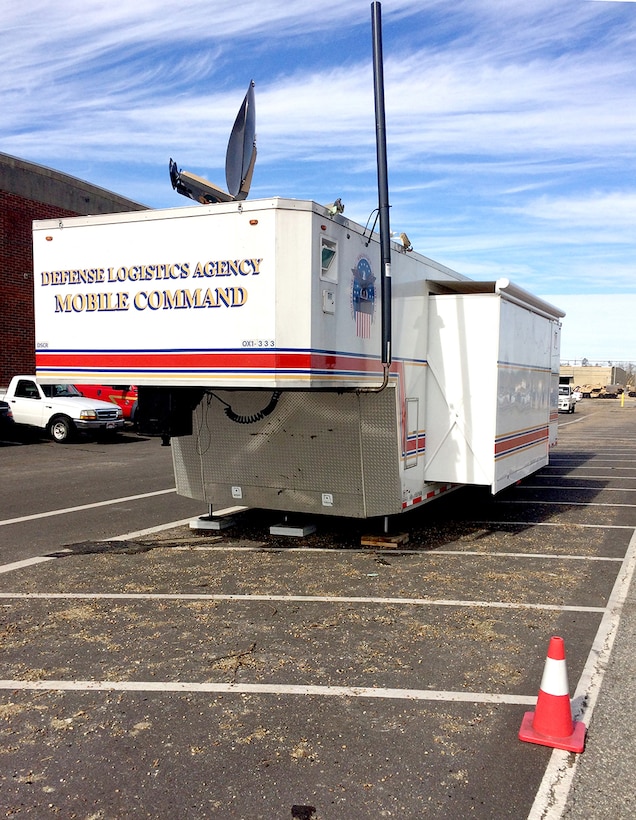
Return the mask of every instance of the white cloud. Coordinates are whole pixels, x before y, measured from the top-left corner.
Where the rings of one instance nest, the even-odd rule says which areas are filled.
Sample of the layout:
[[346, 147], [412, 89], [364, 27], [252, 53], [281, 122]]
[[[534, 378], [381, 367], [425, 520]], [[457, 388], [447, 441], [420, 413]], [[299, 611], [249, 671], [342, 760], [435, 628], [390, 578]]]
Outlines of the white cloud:
[[579, 227], [596, 229], [600, 234], [595, 238], [597, 242], [610, 241], [631, 241], [628, 230], [636, 225], [636, 189], [635, 191], [606, 193], [602, 192], [592, 192], [584, 197], [554, 197], [544, 196], [528, 202], [521, 210], [525, 214], [535, 219], [551, 222], [565, 228]]

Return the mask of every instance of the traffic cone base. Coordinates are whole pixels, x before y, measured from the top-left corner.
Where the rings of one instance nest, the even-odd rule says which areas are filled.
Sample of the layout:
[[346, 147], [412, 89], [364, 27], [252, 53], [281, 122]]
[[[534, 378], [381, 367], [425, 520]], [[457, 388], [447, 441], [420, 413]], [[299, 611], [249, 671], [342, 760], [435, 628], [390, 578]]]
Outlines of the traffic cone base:
[[518, 736], [520, 740], [576, 753], [583, 752], [585, 744], [586, 727], [583, 722], [577, 721], [572, 722], [573, 731], [569, 736], [563, 737], [557, 737], [541, 733], [536, 731], [533, 726], [533, 722], [535, 717], [535, 712], [526, 712], [522, 721]]

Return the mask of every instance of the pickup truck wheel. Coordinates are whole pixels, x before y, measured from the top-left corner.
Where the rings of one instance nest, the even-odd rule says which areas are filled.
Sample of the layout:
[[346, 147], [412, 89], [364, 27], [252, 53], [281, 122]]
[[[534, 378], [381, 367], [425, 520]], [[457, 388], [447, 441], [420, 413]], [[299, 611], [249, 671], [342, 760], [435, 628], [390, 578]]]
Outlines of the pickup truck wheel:
[[52, 419], [49, 425], [49, 431], [53, 440], [58, 443], [63, 443], [71, 439], [75, 431], [73, 423], [68, 417], [59, 416]]

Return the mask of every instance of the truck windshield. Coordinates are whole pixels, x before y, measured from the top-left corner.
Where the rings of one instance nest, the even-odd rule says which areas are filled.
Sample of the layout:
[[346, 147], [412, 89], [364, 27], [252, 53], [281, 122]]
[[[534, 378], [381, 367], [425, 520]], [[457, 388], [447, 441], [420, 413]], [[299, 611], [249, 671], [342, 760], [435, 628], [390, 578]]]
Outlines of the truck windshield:
[[566, 386], [560, 386], [559, 389], [559, 395], [563, 395], [567, 396], [570, 392], [570, 388]]
[[59, 397], [74, 397], [82, 395], [73, 385], [59, 384], [50, 384], [48, 385], [41, 385], [44, 395], [50, 398]]

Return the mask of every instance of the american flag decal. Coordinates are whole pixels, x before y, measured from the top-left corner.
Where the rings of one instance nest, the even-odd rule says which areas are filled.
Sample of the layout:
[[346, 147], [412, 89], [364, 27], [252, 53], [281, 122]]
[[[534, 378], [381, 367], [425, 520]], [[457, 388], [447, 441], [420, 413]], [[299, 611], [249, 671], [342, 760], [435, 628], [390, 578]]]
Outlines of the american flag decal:
[[353, 276], [351, 293], [353, 313], [356, 324], [356, 336], [366, 339], [370, 338], [375, 309], [375, 281], [370, 262], [365, 256], [361, 256], [358, 260], [356, 267], [352, 271]]

